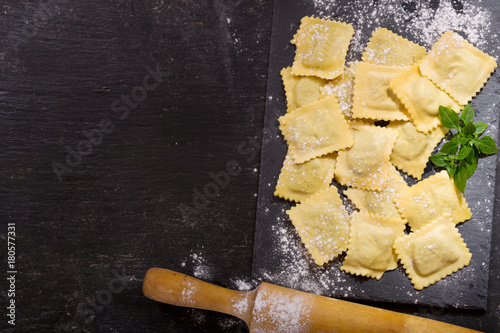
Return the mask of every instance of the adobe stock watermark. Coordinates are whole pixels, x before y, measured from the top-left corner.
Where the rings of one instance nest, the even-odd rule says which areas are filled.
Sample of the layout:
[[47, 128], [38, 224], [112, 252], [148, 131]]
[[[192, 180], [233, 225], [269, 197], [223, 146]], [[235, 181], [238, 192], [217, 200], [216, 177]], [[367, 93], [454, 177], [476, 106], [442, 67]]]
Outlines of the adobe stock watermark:
[[[91, 129], [84, 129], [81, 133], [83, 138], [74, 145], [64, 145], [66, 154], [64, 162], [53, 161], [51, 167], [59, 182], [63, 182], [63, 176], [71, 173], [82, 164], [84, 157], [90, 155], [94, 148], [102, 144], [105, 134], [112, 134], [116, 127], [116, 121], [109, 118], [103, 118]], [[110, 105], [110, 110], [119, 117], [118, 119], [123, 121], [128, 118], [130, 111], [137, 108], [147, 97], [149, 92], [154, 91], [167, 76], [167, 72], [162, 72], [160, 66], [156, 64], [156, 68], [146, 67], [147, 72], [142, 79], [142, 84], [134, 86], [128, 94], [121, 94], [120, 98], [114, 99]]]
[[91, 297], [86, 298], [86, 299], [78, 304], [77, 308], [77, 312], [73, 320], [67, 323], [59, 325], [57, 331], [66, 332], [77, 333], [85, 331], [88, 327], [103, 310], [113, 302], [114, 296], [119, 294], [125, 290], [130, 282], [134, 277], [126, 274], [123, 268], [122, 271], [112, 270], [112, 277], [107, 284], [105, 288], [99, 290]]
[[181, 203], [176, 207], [183, 217], [183, 221], [193, 225], [192, 218], [200, 213], [210, 205], [212, 201], [218, 197], [223, 190], [229, 186], [233, 177], [238, 176], [243, 170], [239, 162], [249, 163], [260, 158], [261, 145], [265, 144], [264, 139], [271, 137], [265, 133], [272, 133], [269, 128], [265, 127], [263, 129], [259, 129], [254, 136], [249, 136], [237, 145], [236, 149], [238, 153], [238, 158], [228, 161], [223, 170], [211, 171], [208, 173], [210, 180], [203, 185], [192, 189], [193, 194], [191, 204]]
[[39, 32], [39, 30], [45, 28], [50, 20], [60, 12], [60, 5], [64, 5], [68, 3], [68, 0], [48, 0], [44, 1], [37, 1], [34, 10], [28, 18], [24, 16], [21, 21], [26, 23], [20, 29], [11, 31], [8, 35], [9, 42], [16, 53], [20, 51], [19, 47], [29, 42], [29, 40], [34, 38]]

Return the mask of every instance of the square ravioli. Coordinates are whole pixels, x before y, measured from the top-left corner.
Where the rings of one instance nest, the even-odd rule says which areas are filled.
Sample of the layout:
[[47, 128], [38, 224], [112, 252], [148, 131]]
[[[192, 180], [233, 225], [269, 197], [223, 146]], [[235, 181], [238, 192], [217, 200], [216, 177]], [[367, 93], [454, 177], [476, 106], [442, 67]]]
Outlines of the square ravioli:
[[354, 143], [351, 148], [339, 151], [337, 161], [335, 172], [335, 179], [343, 185], [368, 190], [382, 190], [386, 187], [389, 180], [389, 174], [391, 166], [390, 161], [390, 156], [398, 134], [396, 130], [372, 125], [357, 121], [350, 124], [354, 139]]
[[321, 99], [320, 88], [327, 84], [328, 81], [317, 77], [309, 76], [296, 76], [291, 73], [291, 67], [282, 68], [281, 74], [286, 96], [287, 106], [287, 112], [289, 112], [306, 105], [312, 103]]
[[291, 43], [296, 45], [296, 49], [295, 58], [292, 67], [292, 73], [296, 75], [308, 75], [317, 76], [326, 79], [333, 79], [342, 74], [344, 67], [347, 51], [354, 33], [353, 25], [346, 23], [312, 17], [304, 17], [297, 32], [291, 41]]
[[398, 192], [408, 188], [406, 181], [394, 167], [391, 167], [391, 171], [389, 173], [389, 179], [387, 185], [383, 190], [379, 191], [366, 190], [353, 188], [347, 188], [344, 193], [350, 201], [354, 204], [356, 208], [363, 212], [400, 219], [403, 220], [394, 202], [394, 197]]
[[439, 217], [434, 221], [413, 233], [401, 237], [396, 240], [394, 244], [394, 248], [415, 289], [420, 290], [432, 284], [461, 269], [469, 264], [472, 256], [457, 229], [450, 214], [447, 213]]
[[427, 77], [439, 87], [446, 92], [460, 104], [465, 105], [476, 95], [486, 82], [497, 65], [495, 59], [473, 46], [457, 33], [449, 31], [442, 35], [432, 48], [428, 55], [421, 60], [420, 67], [421, 73]]
[[279, 118], [280, 128], [283, 135], [289, 146], [290, 151], [295, 163], [302, 163], [311, 159], [317, 157], [352, 146], [353, 140], [349, 126], [337, 103], [335, 96], [331, 96], [298, 109]]
[[333, 179], [336, 159], [336, 153], [335, 153], [316, 158], [300, 164], [295, 163], [289, 153], [286, 156], [279, 177], [274, 195], [289, 200], [297, 202], [303, 201], [318, 191], [329, 187]]
[[421, 179], [430, 157], [435, 148], [448, 132], [448, 129], [441, 125], [436, 128], [432, 131], [426, 134], [419, 132], [412, 122], [396, 121], [390, 123], [387, 127], [398, 131], [398, 136], [391, 155], [391, 160], [392, 164], [402, 171], [419, 180]]
[[407, 67], [393, 67], [376, 65], [364, 62], [360, 62], [356, 64], [353, 98], [352, 118], [363, 118], [377, 120], [409, 120], [405, 107], [399, 100], [390, 87], [391, 80], [409, 68]]
[[339, 104], [340, 109], [347, 117], [351, 118], [352, 101], [353, 89], [355, 74], [354, 70], [355, 66], [355, 63], [350, 63], [345, 69], [342, 75], [331, 81], [320, 89], [321, 99], [331, 95], [335, 95]]
[[441, 124], [439, 113], [439, 106], [441, 105], [452, 109], [459, 113], [462, 107], [446, 93], [440, 89], [431, 81], [420, 73], [419, 65], [414, 65], [407, 71], [402, 73], [396, 77], [389, 83], [392, 90], [403, 104], [407, 110], [410, 117], [414, 123], [418, 131], [425, 133], [430, 132]]
[[394, 200], [402, 216], [407, 220], [409, 225], [413, 231], [418, 230], [445, 213], [450, 213], [454, 223], [458, 224], [469, 219], [472, 215], [467, 203], [461, 192], [456, 188], [454, 183], [445, 170], [443, 170], [398, 193]]
[[336, 187], [330, 185], [330, 187], [315, 194], [306, 200], [287, 211], [289, 217], [296, 229], [301, 239], [314, 261], [318, 265], [322, 265], [333, 259], [345, 251], [348, 243], [350, 226], [349, 215], [343, 204]]
[[377, 28], [373, 33], [362, 56], [362, 60], [373, 64], [389, 66], [409, 66], [421, 60], [426, 54], [426, 49], [423, 47], [400, 36], [385, 28]]
[[351, 229], [347, 253], [344, 261], [341, 270], [351, 274], [373, 278], [380, 279], [385, 271], [396, 269], [398, 260], [393, 248], [394, 242], [397, 238], [404, 235], [405, 223], [400, 219], [366, 213], [356, 213], [351, 214]]

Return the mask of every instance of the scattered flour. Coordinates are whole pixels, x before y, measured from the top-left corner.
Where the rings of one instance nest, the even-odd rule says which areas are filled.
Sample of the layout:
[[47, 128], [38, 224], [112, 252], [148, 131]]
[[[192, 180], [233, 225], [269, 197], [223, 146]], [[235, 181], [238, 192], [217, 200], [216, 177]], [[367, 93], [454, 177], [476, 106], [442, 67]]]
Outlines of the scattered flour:
[[396, 26], [398, 30], [393, 32], [404, 34], [408, 32], [418, 40], [413, 40], [429, 49], [434, 43], [445, 31], [452, 30], [462, 33], [467, 40], [477, 47], [482, 48], [491, 41], [498, 38], [498, 34], [492, 31], [491, 23], [492, 19], [489, 11], [481, 7], [480, 2], [467, 2], [463, 5], [452, 2], [438, 1], [428, 1], [403, 2], [388, 0], [373, 1], [367, 5], [367, 1], [359, 0], [344, 2], [329, 0], [312, 0], [317, 16], [338, 20], [345, 20], [340, 13], [348, 13], [348, 23], [352, 23], [356, 32], [351, 47], [350, 57], [361, 54], [371, 33], [378, 27]]

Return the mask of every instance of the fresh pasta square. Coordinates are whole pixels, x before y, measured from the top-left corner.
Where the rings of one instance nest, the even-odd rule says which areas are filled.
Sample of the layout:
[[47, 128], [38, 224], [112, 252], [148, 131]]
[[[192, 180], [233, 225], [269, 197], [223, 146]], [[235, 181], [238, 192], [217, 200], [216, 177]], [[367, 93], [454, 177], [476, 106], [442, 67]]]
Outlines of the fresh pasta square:
[[438, 86], [456, 100], [459, 104], [464, 105], [468, 103], [481, 89], [497, 66], [495, 59], [473, 46], [457, 33], [449, 31], [442, 35], [432, 48], [428, 55], [421, 61], [420, 66], [421, 72]]
[[354, 137], [354, 143], [351, 148], [340, 151], [338, 155], [335, 173], [335, 179], [343, 185], [368, 190], [383, 190], [387, 185], [390, 178], [389, 173], [391, 169], [390, 156], [398, 134], [396, 130], [372, 125], [357, 121], [351, 122], [350, 126]]
[[297, 32], [292, 39], [291, 43], [296, 45], [296, 53], [292, 68], [292, 73], [296, 75], [311, 75], [320, 77], [326, 79], [333, 79], [341, 75], [344, 69], [345, 59], [349, 45], [354, 34], [354, 30], [351, 24], [312, 17], [304, 17]]
[[356, 64], [356, 73], [353, 96], [352, 118], [363, 118], [377, 120], [409, 120], [404, 106], [399, 100], [390, 87], [390, 81], [406, 70], [408, 67], [393, 67], [370, 64], [370, 63], [361, 62]]
[[398, 268], [398, 259], [393, 249], [394, 241], [399, 237], [404, 236], [405, 224], [401, 219], [365, 213], [353, 213], [351, 216], [351, 228], [347, 254], [343, 263], [341, 270], [351, 274], [373, 278], [380, 279], [384, 272]]
[[448, 132], [448, 129], [441, 125], [437, 127], [432, 131], [428, 133], [419, 132], [412, 122], [394, 121], [387, 126], [398, 131], [398, 136], [395, 145], [391, 154], [391, 160], [392, 164], [402, 171], [419, 180], [420, 180], [424, 172], [430, 157], [435, 148]]
[[352, 146], [353, 142], [352, 135], [348, 124], [340, 110], [334, 95], [314, 103], [305, 106], [287, 114], [279, 118], [280, 128], [289, 146], [290, 151], [295, 163], [302, 163], [316, 157], [328, 154]]
[[378, 65], [393, 66], [409, 66], [421, 60], [426, 54], [426, 49], [423, 47], [400, 36], [385, 28], [377, 28], [373, 33], [362, 56], [363, 61]]
[[439, 116], [439, 106], [444, 106], [453, 109], [458, 113], [462, 107], [458, 103], [426, 77], [420, 74], [420, 70], [418, 65], [414, 65], [409, 70], [402, 73], [396, 77], [390, 82], [390, 86], [393, 91], [406, 108], [411, 119], [414, 123], [418, 131], [425, 133], [432, 131], [441, 124]]
[[287, 67], [281, 70], [281, 74], [286, 96], [287, 104], [287, 112], [290, 112], [305, 105], [310, 104], [321, 99], [320, 89], [329, 81], [313, 76], [296, 76], [291, 73], [291, 67]]
[[343, 204], [336, 187], [332, 186], [313, 195], [313, 196], [287, 211], [287, 212], [301, 239], [314, 261], [318, 265], [322, 265], [332, 260], [346, 250], [348, 244], [350, 225], [348, 213]]
[[469, 264], [472, 256], [457, 229], [450, 214], [446, 213], [413, 233], [397, 238], [394, 244], [394, 248], [415, 289], [420, 290], [432, 284], [461, 269]]
[[394, 200], [401, 214], [407, 221], [413, 232], [416, 231], [445, 213], [449, 213], [456, 224], [466, 221], [472, 216], [467, 203], [463, 195], [455, 186], [454, 182], [448, 175], [446, 171], [441, 171], [398, 193]]
[[301, 202], [320, 190], [327, 188], [331, 183], [333, 179], [336, 159], [336, 153], [319, 157], [300, 164], [295, 163], [289, 153], [286, 155], [277, 184], [276, 189], [274, 194], [285, 199], [297, 202]]

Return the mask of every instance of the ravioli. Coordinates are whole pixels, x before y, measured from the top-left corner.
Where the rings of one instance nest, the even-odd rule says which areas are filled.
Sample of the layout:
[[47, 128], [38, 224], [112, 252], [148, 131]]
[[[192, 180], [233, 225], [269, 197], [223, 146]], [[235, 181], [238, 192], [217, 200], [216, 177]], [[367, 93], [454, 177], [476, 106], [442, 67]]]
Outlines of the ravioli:
[[448, 176], [447, 172], [444, 170], [427, 178], [408, 188], [398, 192], [394, 199], [401, 215], [407, 220], [413, 232], [417, 230], [444, 214], [449, 213], [456, 224], [468, 220], [472, 215], [467, 203], [463, 195], [455, 186], [453, 180]]
[[390, 87], [390, 81], [400, 74], [407, 70], [407, 67], [395, 67], [376, 65], [364, 62], [356, 63], [356, 74], [354, 86], [353, 98], [352, 117], [356, 119], [363, 118], [377, 120], [409, 120], [404, 106], [399, 100]]
[[319, 157], [300, 164], [295, 163], [289, 153], [286, 156], [279, 177], [274, 195], [292, 201], [299, 202], [304, 200], [320, 190], [327, 188], [333, 180], [336, 158], [336, 153]]
[[395, 121], [390, 123], [387, 127], [398, 131], [398, 136], [391, 155], [391, 162], [399, 169], [417, 179], [420, 180], [426, 168], [429, 158], [437, 145], [445, 136], [448, 132], [448, 129], [441, 125], [432, 131], [426, 134], [419, 132], [412, 122]]
[[351, 117], [351, 112], [353, 100], [353, 89], [355, 74], [355, 62], [348, 65], [345, 69], [342, 75], [331, 81], [322, 87], [321, 86], [320, 91], [321, 99], [331, 95], [335, 95], [339, 104], [341, 110], [347, 117]]
[[449, 31], [442, 35], [432, 48], [428, 55], [421, 60], [420, 67], [421, 73], [427, 77], [439, 87], [446, 92], [460, 104], [465, 105], [479, 92], [497, 66], [495, 59], [473, 46], [457, 33]]
[[321, 99], [320, 89], [329, 82], [318, 77], [308, 76], [296, 76], [291, 73], [291, 67], [282, 68], [281, 74], [285, 91], [287, 103], [287, 113], [301, 107], [312, 103]]
[[351, 229], [347, 253], [346, 257], [340, 269], [348, 273], [373, 278], [380, 279], [385, 271], [396, 269], [398, 260], [393, 248], [394, 242], [397, 238], [404, 235], [405, 223], [400, 219], [366, 213], [353, 213], [351, 216]]
[[389, 180], [389, 174], [391, 166], [389, 159], [398, 134], [396, 130], [367, 124], [362, 122], [357, 121], [350, 124], [354, 139], [354, 143], [351, 148], [340, 151], [338, 155], [335, 173], [335, 179], [343, 185], [368, 190], [382, 190], [386, 187]]
[[402, 217], [397, 208], [394, 202], [394, 197], [398, 192], [408, 188], [407, 183], [397, 170], [392, 166], [388, 174], [389, 178], [386, 187], [381, 191], [357, 189], [355, 188], [347, 188], [344, 193], [350, 201], [354, 204], [356, 208], [363, 212], [394, 218], [396, 218], [402, 221]]
[[400, 36], [385, 28], [377, 28], [373, 33], [366, 47], [362, 56], [363, 61], [378, 65], [393, 66], [409, 66], [421, 60], [427, 53], [425, 48]]
[[469, 264], [472, 256], [458, 231], [450, 214], [446, 213], [415, 232], [398, 238], [394, 244], [394, 248], [415, 289], [420, 290], [430, 285], [435, 283]]
[[287, 211], [289, 217], [296, 229], [301, 239], [314, 261], [318, 265], [322, 265], [332, 260], [347, 249], [350, 228], [349, 215], [343, 204], [336, 187], [331, 186], [326, 189], [319, 192]]
[[287, 114], [279, 118], [280, 128], [284, 137], [288, 144], [290, 151], [295, 163], [303, 163], [313, 158], [328, 154], [352, 146], [353, 140], [351, 132], [348, 124], [340, 110], [334, 95], [329, 97], [305, 106]]
[[300, 26], [290, 43], [297, 45], [296, 48], [295, 58], [292, 67], [292, 73], [295, 75], [308, 75], [317, 76], [326, 79], [334, 79], [343, 73], [347, 51], [354, 33], [354, 30], [351, 24], [307, 16], [302, 18]]
[[409, 70], [402, 73], [396, 77], [389, 83], [392, 90], [405, 107], [410, 117], [418, 131], [425, 133], [430, 132], [441, 125], [439, 114], [439, 106], [444, 106], [452, 109], [458, 113], [463, 108], [458, 103], [447, 94], [436, 86], [434, 83], [420, 73], [419, 65], [414, 65]]

